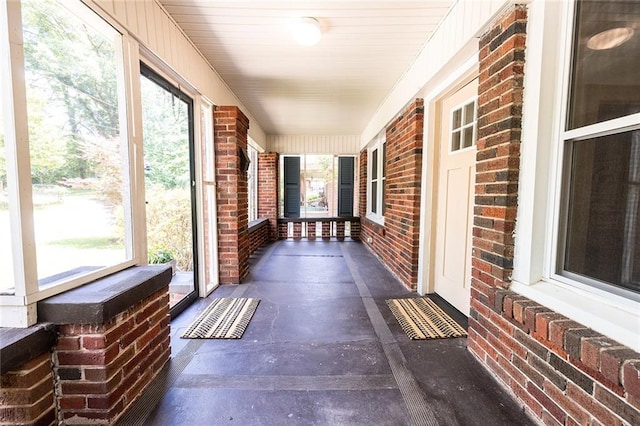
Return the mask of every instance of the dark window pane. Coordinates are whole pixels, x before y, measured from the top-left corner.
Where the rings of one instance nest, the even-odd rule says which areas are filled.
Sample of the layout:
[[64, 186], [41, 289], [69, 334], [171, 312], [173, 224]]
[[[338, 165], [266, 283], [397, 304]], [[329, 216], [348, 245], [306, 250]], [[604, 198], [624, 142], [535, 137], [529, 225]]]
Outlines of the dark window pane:
[[472, 123], [474, 120], [475, 102], [472, 102], [464, 106], [464, 124], [466, 125]]
[[377, 181], [371, 183], [371, 192], [370, 190], [371, 198], [371, 212], [373, 213], [377, 213]]
[[382, 190], [381, 199], [381, 213], [383, 216], [385, 212], [386, 202], [386, 189], [385, 180], [382, 180], [381, 185], [382, 183]]
[[572, 129], [640, 112], [640, 80], [637, 73], [640, 68], [640, 31], [633, 29], [640, 20], [640, 3], [636, 0], [631, 1], [607, 0], [605, 1], [579, 1], [577, 5], [576, 26], [574, 45], [573, 70], [570, 98], [570, 111], [568, 119], [568, 128]]
[[382, 177], [386, 177], [386, 160], [387, 156], [386, 147], [386, 143], [383, 143], [382, 150]]
[[451, 149], [452, 152], [459, 150], [461, 148], [460, 143], [461, 135], [459, 130], [457, 131], [456, 131], [452, 134]]
[[463, 135], [462, 148], [467, 148], [473, 145], [474, 142], [473, 137], [473, 127], [466, 127], [463, 131]]
[[378, 150], [376, 149], [372, 151], [371, 162], [371, 166], [372, 174], [371, 178], [375, 180], [376, 179], [378, 178]]
[[452, 121], [452, 129], [457, 129], [461, 127], [462, 119], [462, 109], [458, 109], [453, 112]]
[[566, 249], [564, 257], [565, 270], [632, 290], [640, 293], [640, 131], [635, 131], [574, 142], [569, 189], [569, 207], [567, 225]]

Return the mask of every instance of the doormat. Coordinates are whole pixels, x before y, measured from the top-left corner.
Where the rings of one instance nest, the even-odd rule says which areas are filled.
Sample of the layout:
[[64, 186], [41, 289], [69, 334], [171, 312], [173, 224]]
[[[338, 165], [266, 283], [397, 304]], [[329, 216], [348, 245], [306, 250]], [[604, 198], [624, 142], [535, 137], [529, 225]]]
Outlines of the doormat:
[[409, 338], [413, 340], [419, 340], [458, 337], [468, 336], [465, 329], [456, 322], [429, 298], [407, 298], [405, 299], [391, 299], [386, 301], [391, 311], [394, 315]]
[[252, 298], [216, 298], [196, 319], [180, 337], [185, 338], [218, 339], [237, 339], [241, 338], [250, 321], [256, 310], [260, 300]]

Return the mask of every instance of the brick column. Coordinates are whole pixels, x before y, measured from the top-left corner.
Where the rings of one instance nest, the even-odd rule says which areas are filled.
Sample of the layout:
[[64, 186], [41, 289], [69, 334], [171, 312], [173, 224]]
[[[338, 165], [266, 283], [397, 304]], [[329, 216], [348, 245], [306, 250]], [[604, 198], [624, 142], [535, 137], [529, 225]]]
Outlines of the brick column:
[[250, 245], [248, 233], [248, 195], [247, 172], [241, 169], [241, 153], [247, 149], [247, 134], [249, 127], [249, 120], [237, 106], [221, 106], [214, 109], [214, 128], [216, 161], [217, 203], [219, 243], [219, 260], [220, 284], [239, 283], [248, 274], [248, 261], [250, 253]]
[[331, 235], [330, 227], [331, 229], [331, 223], [329, 222], [324, 222], [323, 220], [322, 225], [322, 239], [325, 240], [329, 240]]
[[478, 135], [472, 261], [472, 299], [492, 302], [496, 287], [508, 288], [513, 265], [514, 240], [513, 236], [517, 207], [523, 87], [523, 75], [526, 20], [526, 8], [518, 7], [481, 38], [480, 53], [478, 107]]
[[278, 224], [278, 239], [287, 239], [288, 237], [288, 224], [289, 223], [286, 222]]
[[293, 238], [296, 240], [300, 240], [302, 237], [302, 223], [300, 222], [294, 222], [293, 225]]
[[316, 239], [316, 222], [308, 222], [307, 225], [307, 239], [312, 241]]
[[258, 154], [258, 217], [269, 219], [270, 227], [270, 235], [269, 240], [274, 242], [278, 237], [277, 221], [278, 213], [278, 161], [279, 157], [277, 153], [266, 152]]
[[[407, 287], [413, 290], [417, 287], [421, 180], [424, 110], [422, 99], [415, 99], [401, 111], [386, 128], [386, 169], [384, 227], [363, 217], [361, 224], [361, 235], [364, 242], [373, 252], [377, 254], [388, 269]], [[366, 214], [367, 151], [363, 150], [360, 156], [360, 205], [361, 217]]]

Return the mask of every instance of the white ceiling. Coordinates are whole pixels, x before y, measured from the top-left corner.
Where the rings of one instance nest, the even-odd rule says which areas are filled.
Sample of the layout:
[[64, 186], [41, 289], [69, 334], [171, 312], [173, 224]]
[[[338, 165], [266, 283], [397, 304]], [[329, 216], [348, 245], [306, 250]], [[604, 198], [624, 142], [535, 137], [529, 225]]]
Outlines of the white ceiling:
[[[347, 1], [327, 0], [254, 1], [182, 0], [159, 0], [268, 134], [277, 135], [358, 135], [398, 80], [411, 64], [454, 0], [388, 1], [362, 0]], [[323, 37], [316, 46], [306, 47], [296, 44], [291, 34], [291, 24], [299, 17], [314, 17], [321, 22]]]

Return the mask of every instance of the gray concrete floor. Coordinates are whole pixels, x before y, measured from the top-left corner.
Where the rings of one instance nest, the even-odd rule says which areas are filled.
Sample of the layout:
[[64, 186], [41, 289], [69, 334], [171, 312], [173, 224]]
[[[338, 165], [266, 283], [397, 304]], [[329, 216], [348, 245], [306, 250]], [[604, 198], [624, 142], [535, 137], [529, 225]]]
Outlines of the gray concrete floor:
[[[523, 425], [534, 424], [467, 350], [465, 338], [422, 341], [409, 340], [387, 307], [384, 299], [417, 296], [404, 288], [362, 244], [354, 242], [283, 241], [262, 249], [253, 257], [250, 276], [240, 285], [221, 286], [207, 299], [200, 299], [171, 322], [172, 361], [127, 418], [150, 425], [500, 425]], [[257, 297], [261, 302], [242, 340], [189, 340], [180, 338], [181, 333], [214, 297]]]

